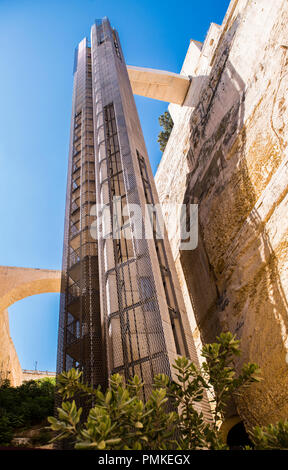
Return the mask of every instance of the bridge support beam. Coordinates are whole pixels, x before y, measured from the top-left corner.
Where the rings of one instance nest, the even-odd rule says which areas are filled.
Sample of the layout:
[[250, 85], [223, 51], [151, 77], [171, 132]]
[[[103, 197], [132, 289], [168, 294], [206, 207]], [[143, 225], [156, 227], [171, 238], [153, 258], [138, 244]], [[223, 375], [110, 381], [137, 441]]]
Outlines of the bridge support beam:
[[186, 76], [166, 71], [140, 67], [131, 66], [127, 66], [128, 73], [133, 92], [134, 94], [143, 96], [180, 105], [183, 105], [190, 85], [190, 79]]

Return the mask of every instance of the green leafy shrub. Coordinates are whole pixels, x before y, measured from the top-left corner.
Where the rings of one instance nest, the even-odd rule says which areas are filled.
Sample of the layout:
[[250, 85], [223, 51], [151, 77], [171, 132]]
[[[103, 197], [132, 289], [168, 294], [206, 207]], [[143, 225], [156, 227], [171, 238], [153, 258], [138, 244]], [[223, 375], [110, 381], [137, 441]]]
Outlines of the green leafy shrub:
[[13, 437], [13, 426], [12, 426], [10, 421], [9, 416], [3, 413], [0, 417], [0, 444], [9, 444]]
[[160, 146], [160, 151], [164, 152], [166, 146], [172, 130], [174, 124], [170, 114], [169, 111], [165, 111], [159, 118], [159, 124], [164, 129], [160, 132], [158, 136], [158, 140], [157, 140]]
[[[52, 430], [59, 433], [57, 439], [72, 437], [75, 442], [75, 448], [80, 449], [84, 448], [101, 449], [169, 449], [174, 448], [173, 425], [176, 421], [177, 413], [167, 411], [165, 406], [168, 400], [164, 389], [154, 389], [145, 404], [141, 399], [142, 383], [137, 376], [130, 380], [126, 386], [123, 382], [123, 377], [116, 373], [110, 380], [110, 386], [104, 395], [99, 388], [95, 390], [89, 390], [88, 394], [92, 394], [95, 404], [90, 410], [87, 421], [83, 424], [80, 423], [82, 408], [77, 409], [75, 401], [64, 401], [59, 409], [59, 419], [52, 417], [47, 418], [51, 425]], [[73, 369], [61, 375], [62, 385], [62, 394], [65, 399], [75, 395], [70, 386], [73, 381], [75, 390], [78, 395], [82, 392], [87, 393], [87, 388], [79, 382], [75, 382], [76, 374], [80, 380], [81, 374]], [[67, 387], [64, 386], [66, 380]]]
[[[200, 368], [184, 357], [178, 358], [174, 365], [176, 378], [172, 380], [164, 374], [160, 374], [154, 378], [154, 387], [147, 401], [142, 400], [143, 384], [136, 375], [125, 384], [122, 377], [118, 374], [111, 376], [109, 387], [104, 394], [99, 387], [94, 390], [82, 383], [82, 373], [74, 369], [60, 375], [58, 392], [63, 398], [62, 406], [58, 410], [58, 418], [48, 417], [52, 430], [57, 432], [56, 440], [67, 438], [71, 440], [76, 449], [131, 449], [135, 450], [188, 449], [227, 449], [221, 438], [220, 427], [227, 403], [235, 393], [240, 393], [243, 388], [258, 380], [259, 368], [254, 364], [246, 364], [237, 377], [233, 365], [233, 358], [240, 354], [239, 343], [231, 333], [222, 333], [217, 339], [217, 343], [209, 344], [204, 347], [202, 353], [205, 360]], [[207, 392], [211, 398], [212, 414], [210, 422], [205, 421], [202, 413], [195, 405], [201, 401]], [[92, 404], [87, 420], [81, 419], [83, 410], [76, 405], [77, 397], [81, 396]]]
[[251, 431], [249, 433], [256, 450], [288, 450], [288, 420], [284, 421], [280, 421], [274, 425], [270, 425], [266, 427], [261, 427], [257, 426]]
[[13, 434], [16, 430], [26, 428], [41, 423], [53, 412], [54, 406], [55, 379], [48, 378], [39, 380], [26, 382], [20, 386], [12, 388], [7, 380], [0, 388], [0, 445], [9, 443], [13, 437]]

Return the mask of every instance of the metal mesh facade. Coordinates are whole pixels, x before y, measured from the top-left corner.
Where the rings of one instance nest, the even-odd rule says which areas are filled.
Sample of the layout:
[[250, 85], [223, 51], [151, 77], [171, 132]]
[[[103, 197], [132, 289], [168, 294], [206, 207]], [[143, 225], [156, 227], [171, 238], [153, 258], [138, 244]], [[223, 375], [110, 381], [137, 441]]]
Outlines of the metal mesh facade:
[[92, 221], [91, 208], [96, 203], [95, 180], [95, 169], [92, 91], [91, 49], [86, 38], [79, 45], [75, 53], [74, 82], [70, 149], [68, 173], [64, 243], [61, 292], [59, 332], [58, 358], [57, 371], [68, 370], [72, 367], [77, 367], [83, 370], [84, 380], [92, 385], [106, 385], [106, 371], [100, 313], [98, 259], [98, 250], [97, 241], [91, 237], [90, 228]]
[[[62, 288], [59, 331], [58, 372], [76, 366], [84, 370], [84, 380], [93, 385], [100, 384], [105, 385], [109, 374], [119, 372], [127, 379], [137, 373], [146, 384], [144, 394], [150, 390], [154, 374], [162, 372], [172, 377], [171, 365], [178, 354], [185, 355], [197, 362], [197, 356], [166, 232], [159, 240], [153, 216], [148, 224], [151, 237], [147, 239], [147, 222], [141, 219], [140, 226], [135, 227], [132, 214], [135, 203], [144, 215], [146, 204], [159, 204], [158, 198], [132, 91], [123, 54], [117, 33], [106, 19], [96, 21], [91, 30], [91, 49], [86, 39], [81, 42], [76, 53], [70, 153], [68, 175]], [[115, 197], [122, 212], [113, 231], [101, 216], [107, 211], [112, 216], [115, 209]], [[97, 214], [97, 240], [91, 236], [90, 230], [91, 223], [95, 223], [95, 211], [91, 213], [91, 208], [95, 202], [102, 208]], [[139, 237], [140, 228], [143, 236]]]

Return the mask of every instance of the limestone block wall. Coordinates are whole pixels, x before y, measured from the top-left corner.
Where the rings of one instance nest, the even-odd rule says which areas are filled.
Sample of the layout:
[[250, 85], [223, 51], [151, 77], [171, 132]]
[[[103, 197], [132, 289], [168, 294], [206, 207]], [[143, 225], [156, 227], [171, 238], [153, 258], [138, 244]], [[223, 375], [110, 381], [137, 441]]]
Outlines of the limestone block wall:
[[164, 214], [174, 257], [197, 344], [212, 341], [221, 330], [231, 330], [241, 341], [242, 355], [236, 367], [247, 361], [257, 362], [262, 370], [263, 381], [253, 387], [237, 400], [238, 411], [247, 425], [264, 424], [288, 417], [288, 308], [287, 304], [288, 286], [288, 195], [287, 107], [288, 69], [288, 2], [284, 0], [234, 0], [230, 5], [221, 27], [212, 24], [204, 44], [191, 42], [181, 73], [193, 76], [184, 107], [170, 105], [170, 111], [175, 124], [156, 175], [156, 183], [161, 202], [195, 203], [199, 204], [199, 241], [197, 250], [179, 252], [179, 231], [171, 219], [171, 214], [164, 208]]

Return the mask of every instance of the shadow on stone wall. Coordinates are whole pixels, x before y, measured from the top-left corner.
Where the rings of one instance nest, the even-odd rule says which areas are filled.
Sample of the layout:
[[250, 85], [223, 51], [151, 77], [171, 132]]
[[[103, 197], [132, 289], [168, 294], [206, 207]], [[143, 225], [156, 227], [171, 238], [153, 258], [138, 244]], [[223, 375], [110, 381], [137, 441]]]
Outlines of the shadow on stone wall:
[[[189, 171], [186, 184], [186, 191], [183, 202], [185, 204], [199, 204], [199, 237], [197, 250], [189, 251], [181, 251], [181, 261], [184, 273], [189, 290], [197, 322], [203, 342], [211, 342], [221, 330], [218, 314], [224, 308], [227, 301], [218, 287], [215, 263], [211, 262], [207, 253], [202, 212], [203, 201], [209, 198], [211, 192], [217, 184], [219, 192], [225, 190], [223, 183], [219, 185], [223, 169], [227, 167], [228, 163], [224, 155], [239, 131], [243, 126], [245, 99], [244, 90], [246, 86], [229, 61], [231, 42], [227, 39], [223, 43], [210, 75], [203, 88], [199, 98], [199, 102], [190, 120], [190, 147], [187, 156]], [[221, 114], [213, 115], [217, 93], [222, 86], [222, 93], [230, 94], [231, 107], [223, 114], [220, 103], [218, 104]], [[238, 22], [235, 22], [230, 31], [231, 41], [237, 29]], [[234, 72], [234, 83], [228, 76]], [[187, 222], [189, 223], [189, 215], [187, 210]], [[211, 125], [213, 132], [208, 130]], [[227, 90], [224, 90], [224, 82]]]
[[[276, 392], [281, 376], [282, 386], [288, 386], [286, 362], [285, 340], [288, 336], [287, 301], [281, 281], [278, 253], [274, 252], [269, 235], [255, 205], [259, 197], [259, 189], [256, 183], [248, 156], [252, 150], [246, 139], [258, 118], [255, 113], [261, 112], [261, 99], [248, 123], [244, 123], [246, 85], [229, 60], [229, 54], [239, 22], [237, 18], [219, 45], [216, 58], [207, 82], [202, 90], [198, 104], [190, 120], [190, 149], [187, 156], [190, 171], [187, 177], [186, 191], [183, 204], [199, 204], [199, 242], [197, 250], [180, 252], [181, 261], [202, 341], [213, 342], [221, 330], [229, 330], [236, 334], [240, 340], [243, 353], [240, 363], [250, 361], [258, 362], [263, 370], [263, 382], [252, 389], [238, 405], [246, 422], [257, 424], [262, 416], [261, 424], [275, 420], [278, 416], [277, 410], [285, 398], [285, 393]], [[271, 156], [261, 144], [254, 158], [266, 157], [266, 162]], [[270, 128], [271, 140], [275, 139], [272, 132]], [[281, 162], [281, 154], [276, 157]]]

